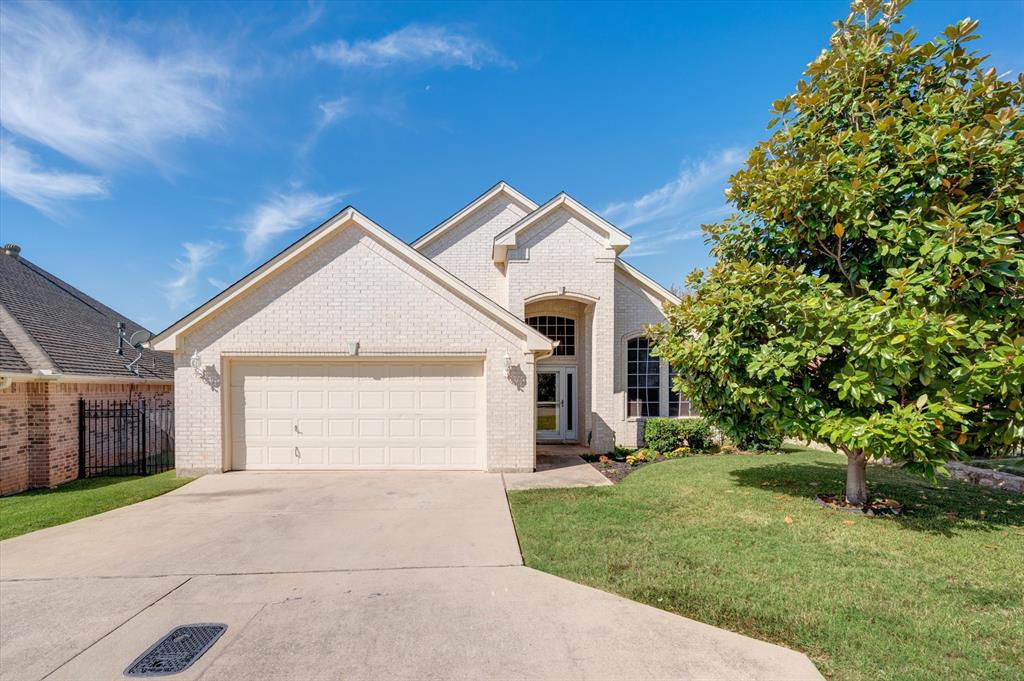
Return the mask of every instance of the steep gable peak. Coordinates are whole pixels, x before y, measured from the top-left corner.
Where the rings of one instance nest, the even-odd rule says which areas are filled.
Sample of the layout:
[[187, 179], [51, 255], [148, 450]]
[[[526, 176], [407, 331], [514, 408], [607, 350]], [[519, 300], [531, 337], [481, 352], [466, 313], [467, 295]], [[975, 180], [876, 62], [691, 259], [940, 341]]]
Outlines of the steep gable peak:
[[630, 244], [631, 238], [627, 234], [610, 223], [564, 191], [558, 194], [495, 237], [492, 253], [493, 260], [498, 263], [506, 262], [508, 250], [515, 249], [519, 236], [551, 214], [560, 209], [566, 209], [584, 224], [597, 232], [606, 247], [614, 250], [618, 255]]
[[471, 216], [497, 196], [506, 196], [517, 204], [528, 213], [537, 209], [536, 203], [503, 180], [497, 183], [481, 194], [465, 206], [425, 234], [411, 243], [412, 247], [418, 250], [445, 234]]

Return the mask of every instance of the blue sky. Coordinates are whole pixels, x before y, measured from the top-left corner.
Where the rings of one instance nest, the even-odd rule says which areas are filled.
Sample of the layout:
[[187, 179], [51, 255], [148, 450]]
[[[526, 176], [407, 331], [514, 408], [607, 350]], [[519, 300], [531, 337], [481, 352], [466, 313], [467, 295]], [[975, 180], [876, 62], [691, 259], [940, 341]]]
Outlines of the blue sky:
[[[145, 3], [3, 4], [0, 43], [0, 240], [20, 243], [26, 257], [150, 328], [159, 330], [349, 203], [409, 242], [502, 178], [541, 203], [564, 189], [634, 236], [626, 258], [665, 285], [680, 284], [691, 270], [710, 263], [698, 226], [726, 214], [722, 193], [727, 179], [764, 132], [771, 101], [790, 92], [806, 64], [826, 45], [833, 20], [847, 14], [846, 1], [646, 4], [513, 4]], [[906, 22], [928, 37], [965, 15], [981, 19], [982, 48], [1000, 72], [1024, 69], [1019, 37], [1024, 27], [1024, 1], [918, 1], [908, 9]]]

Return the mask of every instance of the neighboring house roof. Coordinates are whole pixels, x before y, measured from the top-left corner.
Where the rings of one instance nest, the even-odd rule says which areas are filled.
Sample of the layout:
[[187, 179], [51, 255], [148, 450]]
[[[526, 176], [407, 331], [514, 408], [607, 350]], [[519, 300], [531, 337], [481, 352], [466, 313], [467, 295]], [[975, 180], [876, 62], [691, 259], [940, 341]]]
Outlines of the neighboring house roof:
[[31, 374], [31, 368], [21, 355], [17, 351], [13, 345], [4, 333], [0, 330], [0, 373], [4, 373]]
[[444, 234], [467, 218], [495, 197], [504, 194], [520, 204], [525, 211], [531, 212], [537, 209], [537, 204], [504, 181], [500, 181], [487, 190], [464, 207], [422, 236], [412, 242], [412, 248], [420, 249]]
[[518, 237], [547, 216], [562, 208], [567, 209], [596, 231], [602, 234], [606, 247], [614, 249], [617, 254], [624, 250], [630, 243], [630, 236], [619, 229], [566, 193], [561, 192], [495, 237], [492, 255], [495, 262], [505, 262], [508, 251], [516, 248]]
[[351, 225], [358, 225], [381, 244], [464, 300], [522, 337], [529, 351], [550, 352], [553, 347], [551, 341], [501, 306], [464, 282], [353, 208], [350, 205], [286, 248], [256, 269], [154, 337], [148, 346], [160, 350], [177, 350], [177, 338], [207, 318], [217, 313], [251, 288], [258, 285], [317, 246], [320, 241]]
[[620, 270], [626, 273], [642, 284], [657, 295], [666, 301], [673, 304], [679, 304], [682, 300], [668, 289], [660, 285], [654, 280], [620, 258], [616, 258], [616, 265]]
[[96, 377], [136, 380], [173, 380], [173, 358], [165, 353], [143, 350], [143, 358], [136, 364], [139, 373], [135, 374], [125, 366], [138, 355], [125, 341], [123, 355], [117, 355], [118, 334], [117, 323], [123, 321], [127, 338], [144, 328], [22, 257], [16, 247], [5, 247], [0, 256], [0, 343], [0, 370], [15, 373], [32, 373], [45, 376]]

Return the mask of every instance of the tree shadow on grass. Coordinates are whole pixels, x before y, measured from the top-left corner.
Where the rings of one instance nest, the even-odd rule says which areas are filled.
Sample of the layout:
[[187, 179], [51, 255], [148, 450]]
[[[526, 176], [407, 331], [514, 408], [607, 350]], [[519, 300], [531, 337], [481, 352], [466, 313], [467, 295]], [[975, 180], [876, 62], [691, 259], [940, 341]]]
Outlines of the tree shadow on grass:
[[[895, 467], [869, 464], [867, 475], [869, 497], [874, 498], [890, 498], [901, 502], [905, 508], [902, 515], [879, 518], [879, 522], [893, 522], [906, 529], [952, 536], [959, 531], [1001, 531], [1024, 525], [1024, 496], [946, 479], [934, 483], [907, 473]], [[741, 485], [812, 501], [817, 494], [837, 494], [841, 497], [845, 488], [846, 462], [828, 463], [809, 463], [781, 462], [773, 464], [744, 467], [733, 470], [729, 473]], [[844, 513], [837, 510], [822, 508], [822, 513]]]

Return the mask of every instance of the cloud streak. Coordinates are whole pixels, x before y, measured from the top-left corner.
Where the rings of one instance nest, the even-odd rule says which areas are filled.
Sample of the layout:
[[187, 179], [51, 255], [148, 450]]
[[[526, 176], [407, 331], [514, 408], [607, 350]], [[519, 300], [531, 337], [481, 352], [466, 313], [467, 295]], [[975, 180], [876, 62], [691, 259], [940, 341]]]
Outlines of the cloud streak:
[[456, 31], [444, 26], [411, 24], [375, 40], [362, 39], [353, 41], [339, 40], [333, 43], [315, 46], [312, 51], [318, 59], [344, 67], [382, 68], [402, 64], [413, 64], [429, 66], [481, 68], [488, 65], [511, 66], [511, 62], [486, 42], [466, 33]]
[[244, 250], [248, 258], [252, 259], [261, 254], [270, 241], [279, 235], [323, 220], [331, 209], [342, 198], [340, 193], [324, 195], [309, 192], [278, 193], [265, 202], [257, 206], [241, 222], [241, 228], [245, 233]]
[[103, 178], [94, 175], [53, 171], [40, 168], [36, 160], [30, 153], [8, 141], [0, 141], [0, 191], [35, 208], [45, 214], [55, 218], [60, 202], [73, 199], [104, 197], [108, 195], [107, 184]]
[[197, 292], [197, 286], [201, 273], [211, 265], [223, 248], [223, 244], [212, 241], [197, 242], [183, 242], [182, 247], [184, 252], [183, 256], [175, 260], [173, 266], [179, 275], [164, 284], [164, 293], [172, 309], [177, 309], [184, 305], [191, 303]]
[[699, 224], [726, 216], [731, 210], [724, 200], [723, 193], [728, 178], [743, 163], [744, 153], [738, 147], [721, 151], [695, 163], [685, 163], [676, 177], [659, 187], [632, 200], [609, 203], [601, 213], [618, 226], [633, 233], [633, 240], [627, 255], [634, 257], [660, 254], [673, 244], [702, 237]]
[[217, 55], [193, 49], [181, 49], [155, 54], [92, 23], [87, 26], [61, 5], [49, 3], [4, 3], [0, 7], [0, 75], [4, 84], [4, 95], [0, 100], [0, 123], [6, 130], [46, 146], [86, 166], [109, 170], [128, 160], [141, 160], [165, 167], [164, 144], [171, 140], [204, 135], [217, 127], [223, 115], [218, 90], [228, 71]]

